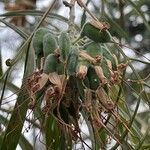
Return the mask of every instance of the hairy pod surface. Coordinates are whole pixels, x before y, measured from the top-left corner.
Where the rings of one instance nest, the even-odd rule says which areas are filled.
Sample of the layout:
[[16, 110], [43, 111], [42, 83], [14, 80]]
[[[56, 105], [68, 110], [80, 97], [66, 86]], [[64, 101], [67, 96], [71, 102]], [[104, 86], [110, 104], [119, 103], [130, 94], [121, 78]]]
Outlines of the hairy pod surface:
[[56, 56], [54, 54], [50, 54], [46, 57], [43, 69], [43, 72], [47, 74], [54, 72], [56, 72], [56, 68], [58, 64], [58, 60]]
[[110, 73], [109, 68], [107, 62], [107, 61], [104, 57], [103, 59], [100, 66], [101, 66], [101, 67], [103, 71], [104, 76], [108, 79], [110, 78]]
[[77, 47], [72, 47], [70, 52], [68, 56], [67, 63], [67, 73], [70, 77], [70, 75], [75, 75], [76, 73], [76, 69], [78, 61], [78, 54], [79, 56], [78, 52], [79, 52]]
[[59, 39], [58, 38], [59, 44], [60, 54], [61, 60], [66, 61], [68, 57], [69, 52], [71, 48], [71, 44], [70, 39], [68, 33], [64, 31], [64, 32], [61, 33]]
[[58, 48], [57, 40], [56, 39], [55, 35], [54, 35], [51, 33], [46, 33], [48, 34], [44, 35], [43, 40], [43, 49], [44, 57], [45, 57], [54, 52], [54, 50]]
[[64, 63], [58, 63], [57, 65], [56, 72], [59, 74], [57, 75], [61, 75], [65, 73], [65, 70]]
[[103, 54], [103, 50], [100, 45], [101, 44], [94, 42], [92, 42], [90, 43], [84, 47], [84, 48], [89, 55], [93, 57], [102, 56]]
[[94, 26], [89, 22], [85, 23], [81, 31], [81, 37], [87, 36], [87, 37], [95, 42], [104, 43], [110, 42], [110, 36], [107, 30], [103, 30], [105, 31], [99, 29]]
[[44, 27], [40, 28], [35, 32], [35, 33], [33, 37], [33, 41], [32, 39], [33, 43], [33, 47], [35, 51], [35, 55], [38, 56], [39, 55], [43, 55], [43, 39], [44, 35], [48, 33], [50, 31], [46, 28], [42, 28]]

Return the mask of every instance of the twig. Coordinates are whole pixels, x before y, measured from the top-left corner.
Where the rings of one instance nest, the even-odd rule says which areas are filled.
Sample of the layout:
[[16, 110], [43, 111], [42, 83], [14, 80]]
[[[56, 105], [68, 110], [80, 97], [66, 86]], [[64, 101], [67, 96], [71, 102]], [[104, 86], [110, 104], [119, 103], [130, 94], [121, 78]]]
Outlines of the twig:
[[150, 62], [143, 61], [135, 58], [128, 58], [133, 61], [137, 61], [142, 63], [145, 64], [150, 65]]
[[4, 83], [1, 95], [0, 100], [0, 108], [1, 106], [4, 95], [7, 83], [7, 80], [9, 76], [9, 74], [11, 67], [8, 69], [8, 72], [5, 77], [4, 82]]
[[82, 1], [83, 0], [76, 0], [80, 7], [83, 7], [91, 17], [95, 20], [99, 22], [98, 18], [94, 16], [86, 6]]
[[44, 14], [43, 16], [37, 25], [34, 30], [23, 45], [21, 47], [19, 51], [15, 57], [10, 61], [11, 65], [11, 66], [15, 64], [20, 58], [22, 55], [22, 53], [26, 51], [27, 49], [25, 47], [30, 44], [30, 43], [35, 32], [40, 26], [50, 11], [51, 11], [55, 4], [56, 0], [53, 0], [52, 4], [51, 5]]

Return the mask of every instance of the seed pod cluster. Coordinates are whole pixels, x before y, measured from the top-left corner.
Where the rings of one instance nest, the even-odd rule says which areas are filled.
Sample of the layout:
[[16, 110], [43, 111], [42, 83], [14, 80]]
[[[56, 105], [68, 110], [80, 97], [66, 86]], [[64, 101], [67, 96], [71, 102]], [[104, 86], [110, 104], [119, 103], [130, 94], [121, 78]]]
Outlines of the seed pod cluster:
[[[73, 124], [73, 130], [69, 131], [70, 130], [68, 127], [68, 134], [74, 134], [71, 132], [77, 132], [77, 118], [79, 117], [80, 107], [83, 107], [83, 110], [90, 112], [91, 116], [91, 122], [97, 122], [99, 125], [99, 115], [100, 113], [97, 106], [101, 103], [110, 111], [113, 109], [113, 105], [110, 101], [109, 95], [109, 91], [108, 89], [117, 84], [121, 82], [120, 77], [122, 70], [126, 67], [123, 64], [119, 65], [118, 64], [116, 55], [109, 50], [104, 43], [110, 42], [110, 37], [108, 32], [104, 27], [100, 31], [99, 25], [89, 22], [82, 27], [81, 33], [81, 38], [85, 36], [89, 38], [91, 42], [82, 44], [82, 46], [78, 43], [73, 43], [74, 39], [70, 39], [70, 34], [66, 31], [61, 32], [59, 36], [54, 35], [46, 28], [41, 28], [34, 34], [32, 42], [38, 62], [42, 63], [40, 70], [37, 63], [38, 75], [38, 79], [36, 76], [36, 72], [30, 81], [30, 91], [33, 97], [35, 98], [36, 93], [43, 90], [44, 98], [46, 104], [43, 109], [43, 112], [47, 114], [52, 113], [61, 120], [61, 128], [63, 128], [63, 122], [72, 126]], [[36, 89], [35, 91], [34, 84], [36, 84]], [[71, 135], [73, 139], [76, 138], [72, 135]], [[93, 99], [94, 103], [90, 100]]]
[[[65, 123], [69, 124], [70, 123], [71, 124], [76, 122], [76, 118], [72, 122], [72, 123], [68, 120], [69, 114], [73, 117], [77, 117], [78, 113], [75, 112], [77, 107], [78, 103], [73, 103], [72, 101], [75, 101], [77, 92], [75, 92], [77, 88], [73, 89], [74, 88], [71, 83], [72, 83], [73, 78], [76, 78], [76, 71], [78, 60], [79, 51], [77, 47], [71, 45], [69, 34], [65, 31], [61, 32], [59, 36], [57, 36], [49, 31], [48, 32], [46, 28], [39, 28], [35, 34], [34, 34], [32, 42], [36, 57], [38, 61], [36, 62], [40, 62], [44, 64], [39, 66], [42, 66], [38, 72], [39, 76], [36, 81], [35, 79], [36, 73], [34, 75], [29, 81], [30, 89], [27, 91], [30, 91], [31, 97], [36, 97], [36, 94], [44, 90], [43, 94], [44, 94], [45, 105], [42, 111], [46, 114], [50, 112], [51, 112], [57, 117], [62, 119]], [[74, 93], [67, 92], [70, 90], [74, 91]], [[37, 89], [33, 91], [34, 88], [36, 84]], [[35, 100], [33, 101], [33, 99], [31, 104], [35, 104]], [[39, 69], [38, 64], [37, 65], [37, 69]], [[71, 101], [70, 102], [70, 97], [73, 100]], [[61, 103], [58, 102], [61, 100]], [[29, 107], [32, 108], [34, 107]]]

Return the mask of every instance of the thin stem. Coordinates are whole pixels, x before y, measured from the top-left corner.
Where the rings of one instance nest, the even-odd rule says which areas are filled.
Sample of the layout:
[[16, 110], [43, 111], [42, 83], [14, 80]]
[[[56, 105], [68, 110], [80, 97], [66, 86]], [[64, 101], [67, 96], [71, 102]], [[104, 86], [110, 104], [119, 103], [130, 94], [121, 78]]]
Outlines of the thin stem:
[[[140, 94], [139, 92], [139, 95], [136, 106], [134, 113], [131, 119], [129, 124], [128, 125], [129, 130], [130, 129], [132, 125], [138, 110], [141, 100], [141, 94], [143, 91], [143, 87], [141, 84], [141, 88], [142, 90]], [[140, 78], [140, 77], [138, 73], [137, 73], [132, 65], [132, 64], [129, 63], [129, 65], [135, 74], [135, 75], [139, 80]], [[126, 129], [124, 133], [123, 133], [120, 141], [122, 142], [127, 135], [128, 134], [128, 130]], [[116, 45], [120, 51], [124, 58], [126, 58], [126, 56], [119, 45], [116, 44]], [[117, 143], [116, 142], [115, 146], [114, 146], [110, 149], [113, 150], [118, 149], [116, 148], [120, 145]]]
[[20, 58], [22, 55], [22, 53], [26, 51], [26, 48], [25, 48], [29, 43], [30, 45], [30, 43], [35, 32], [40, 26], [50, 11], [51, 11], [55, 4], [56, 0], [54, 0], [51, 5], [44, 14], [43, 16], [37, 25], [34, 30], [23, 45], [21, 47], [19, 51], [15, 57], [11, 60], [11, 66], [15, 64]]
[[150, 65], [150, 62], [143, 61], [135, 58], [129, 58], [129, 60], [137, 61], [142, 63], [145, 64]]
[[142, 149], [142, 146], [146, 138], [150, 131], [150, 126], [149, 126], [146, 131], [144, 136], [141, 140], [140, 142], [135, 149], [135, 150], [139, 150]]
[[105, 12], [105, 4], [104, 0], [101, 0], [101, 16], [102, 18]]
[[99, 21], [98, 18], [93, 15], [87, 7], [82, 1], [83, 0], [75, 0], [79, 3], [77, 4], [81, 4], [79, 5], [85, 9], [85, 10], [94, 20]]
[[112, 42], [111, 40], [110, 43], [114, 43], [116, 45], [121, 48], [121, 47], [125, 47], [130, 49], [131, 50], [132, 50], [136, 53], [141, 55], [141, 56], [149, 61], [150, 61], [150, 59], [145, 56], [140, 52], [130, 46], [116, 42], [113, 38]]
[[9, 74], [11, 68], [10, 67], [5, 77], [4, 83], [1, 96], [0, 99], [0, 108], [1, 106], [1, 105], [5, 91], [7, 83], [7, 81]]
[[122, 29], [124, 29], [124, 15], [123, 11], [124, 7], [124, 3], [123, 0], [119, 0], [119, 8], [120, 14], [119, 23]]
[[[130, 129], [132, 125], [138, 110], [141, 100], [141, 96], [139, 94], [137, 105], [136, 103], [136, 107], [133, 115], [129, 124], [128, 125], [129, 130]], [[126, 129], [124, 133], [122, 135], [120, 139], [121, 143], [127, 135], [128, 134], [128, 130]], [[117, 144], [110, 149], [112, 150], [116, 150], [119, 145], [119, 143], [115, 143]], [[142, 90], [140, 94], [143, 92]]]

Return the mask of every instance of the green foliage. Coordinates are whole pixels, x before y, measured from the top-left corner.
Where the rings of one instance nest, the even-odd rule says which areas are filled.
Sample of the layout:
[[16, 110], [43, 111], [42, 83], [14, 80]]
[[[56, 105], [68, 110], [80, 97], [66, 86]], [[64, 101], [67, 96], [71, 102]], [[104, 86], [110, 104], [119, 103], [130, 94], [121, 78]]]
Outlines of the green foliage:
[[81, 33], [81, 37], [87, 36], [87, 37], [96, 42], [104, 43], [109, 42], [110, 42], [110, 37], [109, 32], [104, 30], [104, 31], [98, 28], [91, 24], [92, 23], [87, 22], [87, 24], [86, 22], [82, 29]]
[[92, 42], [87, 45], [85, 45], [85, 49], [89, 55], [92, 55], [90, 56], [95, 57], [99, 55], [102, 56], [103, 55], [103, 51], [101, 45], [98, 43]]
[[69, 36], [67, 32], [62, 32], [60, 35], [59, 39], [59, 43], [60, 53], [62, 57], [61, 59], [64, 61], [66, 61], [68, 57], [68, 55], [71, 49], [71, 44]]
[[[46, 35], [44, 34], [47, 34], [49, 30], [45, 28], [41, 28], [39, 29], [34, 33], [33, 40], [33, 47], [35, 51], [35, 55], [39, 56], [37, 55], [43, 55], [43, 48], [43, 44], [45, 45], [46, 43], [47, 45], [47, 41], [45, 41], [47, 39], [44, 39], [42, 38]], [[43, 40], [44, 40], [44, 43], [43, 42]]]
[[72, 47], [68, 56], [67, 65], [67, 70], [69, 77], [71, 75], [75, 75], [76, 71], [77, 64], [78, 60], [78, 49], [76, 47]]
[[[68, 19], [62, 16], [50, 12], [51, 5], [46, 12], [36, 10], [12, 11], [0, 15], [2, 17], [17, 17], [21, 18], [26, 15], [34, 16], [36, 21], [33, 25], [29, 23], [21, 28], [14, 25], [6, 19], [0, 19], [0, 21], [19, 35], [19, 39], [23, 39], [22, 43], [18, 46], [13, 59], [7, 58], [5, 63], [3, 59], [3, 51], [0, 52], [0, 86], [2, 87], [0, 101], [1, 105], [0, 110], [0, 131], [0, 150], [8, 149], [15, 150], [18, 145], [23, 149], [57, 149], [55, 150], [64, 149], [77, 149], [76, 147], [92, 149], [96, 150], [103, 149], [109, 149], [114, 150], [119, 148], [126, 149], [148, 149], [149, 145], [150, 131], [149, 118], [150, 114], [148, 106], [150, 106], [149, 81], [149, 71], [150, 61], [147, 57], [149, 54], [146, 49], [149, 49], [148, 35], [150, 35], [149, 29], [149, 22], [146, 16], [149, 16], [148, 11], [141, 12], [145, 8], [150, 9], [147, 1], [140, 1], [134, 2], [130, 0], [125, 3], [122, 1], [108, 1], [102, 0], [100, 7], [93, 1], [88, 0], [86, 4], [77, 2], [84, 10], [80, 23], [82, 27], [78, 27], [74, 22], [74, 10], [70, 6], [70, 18]], [[14, 84], [13, 75], [20, 74], [21, 70], [16, 70], [16, 66], [20, 64], [24, 67], [22, 85], [20, 89]], [[34, 141], [32, 142], [31, 138], [25, 137], [25, 132], [31, 133], [33, 128], [32, 137]], [[139, 25], [138, 19], [133, 22], [133, 17], [142, 19], [144, 21]], [[135, 40], [140, 36], [136, 34], [140, 34], [143, 38], [141, 43]], [[13, 95], [17, 98], [13, 105], [10, 102]], [[94, 16], [86, 5], [92, 5]], [[132, 51], [134, 58], [126, 53], [126, 51]], [[144, 67], [135, 68], [137, 64], [144, 64]], [[41, 17], [40, 21], [37, 25], [36, 17]], [[130, 11], [125, 13], [125, 11], [128, 7], [132, 7]], [[2, 66], [7, 63], [9, 68], [5, 71], [6, 66]], [[1, 45], [3, 50], [5, 44], [2, 41]], [[136, 45], [135, 49], [127, 45]], [[120, 13], [118, 18], [114, 12]], [[67, 29], [63, 30], [63, 26], [67, 25]], [[88, 128], [88, 134], [83, 129]], [[54, 8], [56, 13], [59, 6]], [[88, 15], [92, 16], [89, 20]], [[14, 94], [9, 95], [10, 91]], [[83, 122], [84, 128], [81, 128]], [[142, 45], [143, 51], [140, 50]], [[95, 17], [96, 15], [100, 20]]]
[[49, 54], [54, 52], [54, 49], [55, 51], [58, 47], [58, 46], [55, 36], [50, 33], [43, 36], [45, 37], [41, 38], [43, 39], [43, 49], [42, 47], [44, 56], [46, 59], [46, 56], [50, 55]]
[[44, 63], [43, 72], [47, 74], [54, 72], [55, 72], [57, 67], [58, 61], [55, 55], [53, 54], [49, 54], [46, 58], [45, 62]]

